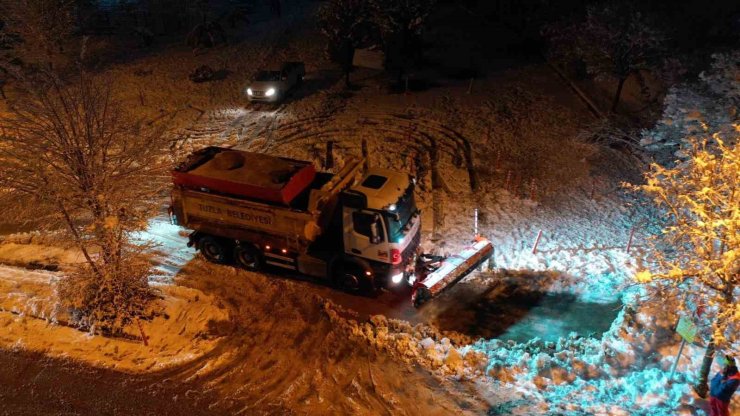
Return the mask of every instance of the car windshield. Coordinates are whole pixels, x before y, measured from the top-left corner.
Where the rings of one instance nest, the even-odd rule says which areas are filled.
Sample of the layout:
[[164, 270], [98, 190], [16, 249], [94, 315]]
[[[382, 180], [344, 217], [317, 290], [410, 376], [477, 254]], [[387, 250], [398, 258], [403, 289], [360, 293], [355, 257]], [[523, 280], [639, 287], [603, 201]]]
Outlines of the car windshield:
[[391, 212], [384, 212], [389, 228], [389, 234], [391, 241], [396, 242], [402, 240], [408, 230], [407, 227], [412, 217], [417, 212], [414, 195], [414, 186], [411, 184], [397, 202], [395, 211]]
[[278, 71], [261, 71], [255, 76], [255, 81], [279, 81], [280, 79], [280, 72]]

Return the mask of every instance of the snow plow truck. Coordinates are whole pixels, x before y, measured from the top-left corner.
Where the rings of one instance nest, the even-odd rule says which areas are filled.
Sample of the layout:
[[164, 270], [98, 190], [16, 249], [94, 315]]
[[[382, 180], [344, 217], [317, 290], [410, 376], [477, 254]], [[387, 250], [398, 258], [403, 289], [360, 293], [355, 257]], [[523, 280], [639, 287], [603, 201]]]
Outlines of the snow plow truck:
[[232, 263], [249, 270], [259, 270], [265, 267], [285, 269], [326, 280], [349, 292], [372, 292], [382, 287], [394, 290], [410, 286], [413, 304], [418, 307], [461, 279], [491, 256], [493, 249], [489, 240], [478, 238], [459, 254], [447, 257], [428, 255], [420, 252], [421, 217], [414, 200], [414, 179], [408, 174], [387, 169], [371, 168], [364, 172], [362, 159], [348, 159], [336, 173], [318, 172], [310, 162], [218, 147], [207, 147], [192, 154], [172, 171], [173, 185], [170, 211], [174, 222], [191, 230], [188, 245], [197, 248], [208, 261], [221, 264]]

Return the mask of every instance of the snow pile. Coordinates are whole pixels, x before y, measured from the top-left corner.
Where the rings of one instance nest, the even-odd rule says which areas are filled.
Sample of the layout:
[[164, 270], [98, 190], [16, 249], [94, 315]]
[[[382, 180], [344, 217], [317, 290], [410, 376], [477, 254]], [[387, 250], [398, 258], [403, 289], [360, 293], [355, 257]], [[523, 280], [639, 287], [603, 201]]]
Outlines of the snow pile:
[[10, 267], [0, 266], [0, 311], [21, 315], [27, 315], [52, 321], [56, 320], [55, 299], [52, 287], [58, 278], [56, 274], [43, 271], [35, 271], [23, 270]]
[[672, 360], [661, 354], [668, 351], [658, 351], [661, 346], [675, 344], [675, 339], [671, 331], [655, 329], [671, 327], [667, 322], [656, 322], [655, 311], [637, 311], [627, 306], [615, 321], [610, 331], [601, 339], [580, 337], [575, 334], [554, 342], [544, 342], [536, 338], [522, 344], [497, 340], [481, 340], [472, 345], [472, 349], [483, 353], [488, 359], [487, 375], [521, 391], [531, 393], [549, 405], [552, 412], [568, 412], [594, 414], [619, 414], [626, 415], [638, 413], [646, 407], [650, 407], [652, 415], [672, 415], [682, 403], [692, 403], [687, 377], [683, 371], [677, 372], [674, 384], [669, 384], [668, 379]]
[[58, 270], [66, 265], [83, 261], [81, 253], [67, 242], [59, 232], [42, 233], [36, 231], [30, 232], [16, 233], [0, 237], [0, 264], [10, 265], [32, 269]]
[[688, 347], [672, 382], [668, 380], [676, 349], [676, 336], [670, 329], [669, 315], [653, 308], [636, 309], [630, 305], [621, 312], [609, 331], [600, 339], [571, 334], [554, 342], [536, 338], [524, 343], [494, 339], [473, 341], [465, 335], [441, 331], [426, 324], [412, 325], [404, 321], [374, 315], [366, 323], [345, 317], [348, 312], [325, 300], [323, 306], [333, 325], [343, 329], [353, 338], [363, 340], [373, 347], [404, 361], [421, 365], [439, 376], [483, 381], [490, 390], [505, 389], [511, 397], [523, 396], [532, 408], [520, 405], [520, 411], [542, 412], [547, 411], [559, 414], [590, 414], [627, 415], [639, 413], [649, 406], [652, 415], [672, 415], [683, 406], [689, 408], [697, 405], [690, 387], [697, 367], [686, 363], [700, 363], [701, 349]]

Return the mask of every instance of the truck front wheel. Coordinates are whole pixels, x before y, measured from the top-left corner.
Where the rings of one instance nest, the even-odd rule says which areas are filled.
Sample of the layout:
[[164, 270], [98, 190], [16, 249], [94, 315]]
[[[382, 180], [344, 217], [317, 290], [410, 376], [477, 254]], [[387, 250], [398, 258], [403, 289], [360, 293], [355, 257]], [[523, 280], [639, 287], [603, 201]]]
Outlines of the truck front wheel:
[[229, 260], [228, 253], [225, 242], [212, 236], [202, 236], [198, 242], [198, 248], [206, 259], [211, 262], [219, 264], [224, 264]]
[[358, 265], [350, 263], [346, 263], [336, 266], [333, 275], [333, 280], [336, 286], [345, 291], [351, 293], [361, 293], [371, 295], [375, 293], [374, 279], [366, 274]]
[[255, 271], [261, 269], [262, 265], [262, 257], [258, 250], [252, 244], [238, 244], [234, 249], [234, 253], [233, 253], [235, 261], [239, 267], [249, 270]]

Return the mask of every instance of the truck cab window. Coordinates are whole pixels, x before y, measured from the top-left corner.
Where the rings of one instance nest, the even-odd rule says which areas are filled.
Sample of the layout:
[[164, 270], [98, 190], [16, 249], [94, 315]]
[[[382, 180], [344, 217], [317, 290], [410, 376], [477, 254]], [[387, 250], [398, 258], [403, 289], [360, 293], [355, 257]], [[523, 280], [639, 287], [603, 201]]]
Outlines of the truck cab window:
[[[383, 223], [379, 215], [371, 213], [355, 212], [353, 214], [353, 228], [355, 232], [371, 239], [376, 238], [375, 244], [376, 243], [384, 241]], [[374, 226], [376, 230], [373, 230]]]

